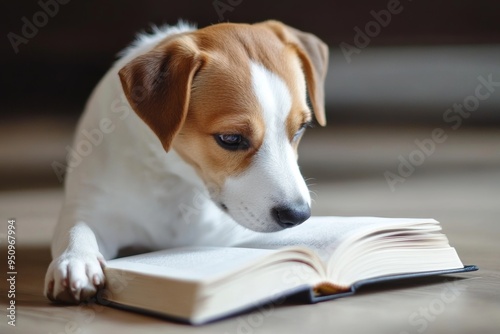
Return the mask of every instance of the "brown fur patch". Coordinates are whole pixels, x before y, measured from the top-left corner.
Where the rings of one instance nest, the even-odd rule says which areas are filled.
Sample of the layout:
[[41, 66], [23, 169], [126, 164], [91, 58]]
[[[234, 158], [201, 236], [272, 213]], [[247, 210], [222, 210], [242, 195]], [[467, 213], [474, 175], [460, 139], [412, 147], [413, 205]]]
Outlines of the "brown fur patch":
[[[286, 124], [289, 140], [291, 140], [302, 124], [311, 118], [306, 102], [305, 83], [300, 64], [294, 49], [286, 45], [270, 30], [260, 26], [220, 24], [194, 32], [194, 38], [206, 61], [203, 67], [194, 78], [188, 115], [184, 126], [175, 142], [175, 148], [185, 159], [193, 164], [204, 179], [214, 183], [220, 189], [226, 177], [240, 174], [246, 170], [261, 145], [266, 131], [261, 108], [253, 91], [250, 64], [250, 60], [259, 63], [284, 80], [292, 96], [292, 106]], [[245, 151], [226, 151], [213, 140], [213, 135], [219, 133], [231, 134], [235, 133], [244, 135], [250, 142], [250, 149]]]
[[[291, 142], [300, 125], [311, 120], [311, 112], [307, 106], [303, 64], [294, 46], [283, 41], [285, 37], [265, 23], [253, 25], [228, 23], [214, 25], [203, 29], [168, 38], [152, 51], [136, 59], [119, 72], [126, 94], [135, 110], [160, 138], [166, 149], [173, 146], [180, 155], [197, 170], [201, 177], [215, 188], [220, 189], [227, 177], [237, 175], [245, 171], [262, 144], [266, 130], [261, 107], [253, 90], [250, 66], [251, 61], [259, 63], [282, 79], [286, 83], [292, 98], [292, 106], [286, 121], [287, 134]], [[246, 150], [229, 151], [220, 147], [213, 137], [218, 134], [241, 134], [249, 140], [251, 146]], [[135, 85], [149, 87], [147, 96], [139, 103], [130, 98], [130, 89]], [[292, 144], [296, 150], [298, 141]]]

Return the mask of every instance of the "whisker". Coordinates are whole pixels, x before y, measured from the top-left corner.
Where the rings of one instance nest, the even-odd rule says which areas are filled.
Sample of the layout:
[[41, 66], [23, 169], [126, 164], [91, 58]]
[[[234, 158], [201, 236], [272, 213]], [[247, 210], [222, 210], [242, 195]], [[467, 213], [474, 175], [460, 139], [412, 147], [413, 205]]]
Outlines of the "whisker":
[[[315, 191], [309, 190], [309, 193], [315, 197], [316, 197], [317, 199], [318, 195]], [[314, 199], [311, 195], [311, 200], [313, 200]]]
[[311, 180], [316, 180], [316, 178], [310, 177], [309, 178], [305, 178], [304, 181], [307, 182]]

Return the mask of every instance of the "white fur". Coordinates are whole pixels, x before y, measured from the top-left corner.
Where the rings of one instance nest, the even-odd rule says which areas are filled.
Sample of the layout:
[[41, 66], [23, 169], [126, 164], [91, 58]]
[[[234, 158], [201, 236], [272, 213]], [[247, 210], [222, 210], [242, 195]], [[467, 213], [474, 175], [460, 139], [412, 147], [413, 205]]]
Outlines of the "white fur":
[[285, 82], [262, 65], [252, 62], [251, 67], [253, 90], [261, 106], [265, 125], [265, 134], [263, 143], [251, 165], [245, 173], [237, 177], [229, 178], [226, 183], [222, 201], [228, 206], [230, 212], [235, 211], [232, 215], [242, 219], [239, 223], [254, 230], [270, 232], [280, 230], [278, 224], [268, 224], [272, 221], [271, 210], [278, 205], [303, 201], [310, 205], [310, 194], [296, 162], [296, 155], [290, 143], [286, 130], [286, 120], [291, 108], [291, 94]]
[[[80, 159], [70, 157], [65, 186], [66, 196], [52, 244], [53, 260], [46, 273], [45, 293], [49, 298], [74, 302], [92, 296], [104, 281], [101, 265], [108, 259], [115, 257], [121, 248], [133, 246], [157, 249], [189, 245], [232, 245], [242, 242], [253, 234], [237, 224], [210, 200], [206, 188], [191, 166], [183, 161], [174, 150], [166, 154], [158, 138], [132, 110], [123, 93], [117, 73], [126, 63], [150, 50], [166, 36], [195, 28], [181, 24], [156, 31], [153, 36], [140, 38], [107, 73], [92, 94], [77, 128], [73, 149], [86, 152]], [[252, 64], [252, 75], [255, 93], [262, 106], [266, 127], [264, 144], [246, 173], [239, 177], [228, 179], [222, 195], [231, 215], [243, 215], [245, 226], [263, 231], [275, 230], [271, 223], [270, 209], [282, 201], [302, 199], [310, 203], [309, 193], [298, 169], [294, 152], [286, 136], [285, 121], [291, 105], [290, 92], [283, 81], [260, 65]], [[102, 140], [95, 134], [101, 131]]]

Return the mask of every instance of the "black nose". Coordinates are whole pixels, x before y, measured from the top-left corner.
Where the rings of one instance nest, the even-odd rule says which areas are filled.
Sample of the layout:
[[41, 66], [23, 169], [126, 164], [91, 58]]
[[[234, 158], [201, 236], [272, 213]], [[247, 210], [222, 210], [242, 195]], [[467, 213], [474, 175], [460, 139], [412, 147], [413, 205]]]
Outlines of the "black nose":
[[307, 203], [291, 206], [280, 206], [272, 208], [272, 214], [275, 220], [278, 224], [284, 228], [288, 228], [293, 227], [300, 224], [309, 218], [311, 214], [310, 207]]

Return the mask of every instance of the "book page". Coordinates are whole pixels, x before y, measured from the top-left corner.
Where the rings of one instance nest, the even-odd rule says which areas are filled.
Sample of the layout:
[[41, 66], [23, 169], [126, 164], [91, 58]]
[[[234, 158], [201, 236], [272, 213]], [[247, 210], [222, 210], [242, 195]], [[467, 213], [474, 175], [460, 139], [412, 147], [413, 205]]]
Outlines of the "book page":
[[315, 216], [298, 226], [278, 232], [268, 233], [256, 233], [251, 237], [237, 245], [239, 247], [246, 247], [272, 249], [280, 248], [288, 246], [305, 246], [316, 252], [319, 257], [325, 262], [329, 259], [332, 253], [338, 248], [342, 241], [347, 240], [354, 236], [364, 232], [368, 233], [374, 230], [400, 227], [402, 225], [417, 225], [420, 223], [438, 223], [432, 219], [396, 218], [360, 217], [321, 217]]
[[166, 276], [182, 280], [203, 281], [219, 278], [231, 272], [237, 271], [256, 263], [278, 251], [266, 249], [232, 248], [226, 247], [184, 247], [147, 253], [108, 261], [107, 267], [133, 271], [145, 274], [161, 276]]

